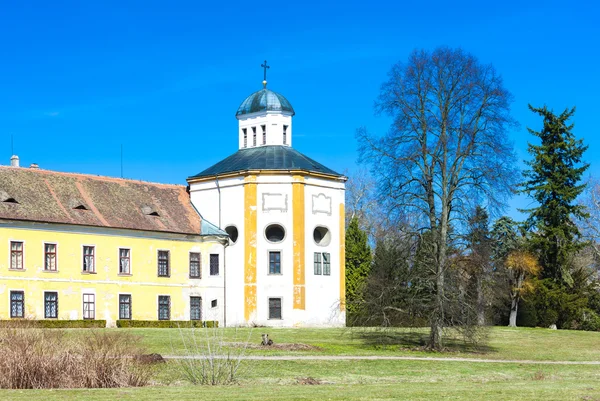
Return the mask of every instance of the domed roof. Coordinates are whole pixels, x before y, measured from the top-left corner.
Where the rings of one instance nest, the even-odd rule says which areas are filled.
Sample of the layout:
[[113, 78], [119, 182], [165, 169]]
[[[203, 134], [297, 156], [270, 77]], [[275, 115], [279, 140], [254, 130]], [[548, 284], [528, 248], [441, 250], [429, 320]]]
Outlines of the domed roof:
[[290, 103], [283, 95], [264, 88], [252, 94], [245, 99], [237, 110], [236, 115], [237, 116], [265, 111], [275, 111], [290, 112], [293, 116], [295, 113]]

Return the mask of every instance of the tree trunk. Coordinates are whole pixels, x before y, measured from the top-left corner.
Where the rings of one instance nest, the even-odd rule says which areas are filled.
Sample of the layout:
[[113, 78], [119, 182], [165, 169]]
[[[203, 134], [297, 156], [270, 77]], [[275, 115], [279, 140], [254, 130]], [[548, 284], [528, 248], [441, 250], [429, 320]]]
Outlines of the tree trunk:
[[477, 321], [479, 326], [485, 325], [485, 300], [483, 292], [483, 278], [481, 274], [478, 274], [476, 283], [477, 289]]
[[518, 303], [518, 297], [516, 296], [512, 296], [511, 304], [511, 308], [509, 320], [509, 327], [517, 327], [516, 321], [517, 317]]

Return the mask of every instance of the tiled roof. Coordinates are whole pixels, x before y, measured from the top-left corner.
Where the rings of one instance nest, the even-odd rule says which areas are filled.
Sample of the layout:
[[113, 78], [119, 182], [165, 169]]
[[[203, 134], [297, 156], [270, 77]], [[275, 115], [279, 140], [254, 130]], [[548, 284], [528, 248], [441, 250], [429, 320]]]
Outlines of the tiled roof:
[[214, 165], [195, 175], [188, 178], [190, 179], [214, 176], [221, 174], [251, 170], [270, 170], [274, 171], [301, 170], [325, 174], [338, 177], [342, 177], [342, 175], [328, 168], [288, 146], [277, 146], [261, 146], [253, 148], [242, 149]]
[[161, 184], [99, 176], [58, 172], [40, 169], [0, 166], [0, 219], [7, 219], [140, 230], [201, 235], [202, 219], [191, 203], [189, 195], [184, 186]]

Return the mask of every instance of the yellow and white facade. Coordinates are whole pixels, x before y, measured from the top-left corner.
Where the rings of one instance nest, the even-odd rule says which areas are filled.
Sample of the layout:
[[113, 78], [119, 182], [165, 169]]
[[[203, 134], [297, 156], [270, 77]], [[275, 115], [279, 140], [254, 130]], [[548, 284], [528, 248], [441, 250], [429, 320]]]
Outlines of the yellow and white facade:
[[238, 111], [240, 150], [225, 160], [188, 179], [191, 199], [203, 216], [216, 223], [232, 237], [225, 253], [227, 264], [226, 282], [226, 325], [259, 325], [288, 327], [311, 326], [345, 326], [345, 274], [344, 221], [345, 177], [332, 171], [291, 148], [292, 117], [295, 113], [287, 100], [280, 95], [265, 88], [246, 99]]

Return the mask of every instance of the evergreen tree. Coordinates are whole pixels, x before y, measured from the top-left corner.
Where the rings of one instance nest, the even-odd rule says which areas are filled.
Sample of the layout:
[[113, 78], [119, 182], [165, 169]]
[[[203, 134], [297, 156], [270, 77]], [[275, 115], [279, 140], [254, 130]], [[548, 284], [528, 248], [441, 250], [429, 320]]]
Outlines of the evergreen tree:
[[358, 220], [355, 216], [351, 220], [346, 233], [346, 257], [346, 290], [347, 318], [350, 325], [356, 322], [363, 302], [363, 290], [366, 278], [370, 273], [372, 257], [370, 248], [367, 242], [367, 235], [364, 231], [360, 229]]
[[559, 283], [572, 284], [569, 268], [574, 254], [585, 245], [579, 240], [580, 232], [573, 219], [588, 217], [583, 206], [574, 203], [586, 186], [579, 183], [584, 172], [590, 165], [582, 162], [582, 156], [587, 148], [581, 139], [577, 140], [572, 133], [573, 125], [568, 125], [567, 120], [573, 116], [575, 109], [567, 110], [557, 116], [545, 106], [541, 108], [535, 108], [529, 105], [531, 111], [543, 117], [543, 129], [539, 132], [528, 128], [529, 132], [542, 140], [540, 145], [529, 144], [528, 151], [534, 159], [526, 162], [529, 168], [524, 174], [526, 180], [522, 185], [522, 192], [534, 198], [540, 206], [524, 211], [529, 213], [528, 224], [534, 229], [531, 238], [531, 248], [539, 254], [543, 277], [552, 278]]
[[475, 287], [474, 291], [476, 298], [476, 304], [477, 320], [479, 325], [485, 325], [485, 285], [488, 275], [490, 269], [492, 249], [489, 228], [489, 217], [487, 211], [478, 205], [468, 222], [469, 226], [469, 231], [467, 235], [467, 245], [469, 252], [466, 265], [469, 275]]

